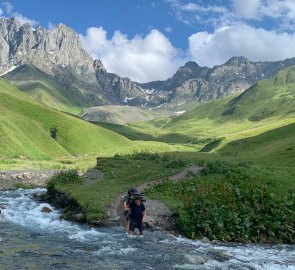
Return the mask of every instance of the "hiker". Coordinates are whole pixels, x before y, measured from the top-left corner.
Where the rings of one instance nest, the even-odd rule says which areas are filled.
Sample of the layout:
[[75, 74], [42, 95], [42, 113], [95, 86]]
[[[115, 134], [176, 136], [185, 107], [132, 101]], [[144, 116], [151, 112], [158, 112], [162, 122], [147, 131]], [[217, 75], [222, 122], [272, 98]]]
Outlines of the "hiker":
[[135, 228], [139, 228], [138, 229], [140, 233], [140, 236], [143, 236], [143, 230], [144, 232], [143, 226], [143, 222], [146, 216], [146, 211], [145, 206], [142, 201], [142, 197], [138, 196], [136, 196], [134, 201], [129, 204], [130, 209], [131, 209], [130, 219], [129, 230], [129, 235], [133, 235], [134, 233]]
[[129, 205], [134, 199], [134, 195], [138, 193], [137, 189], [133, 188], [132, 188], [128, 190], [127, 194], [124, 199], [123, 206], [124, 214], [125, 218], [124, 225], [126, 232], [126, 234], [129, 230], [130, 216], [130, 212]]

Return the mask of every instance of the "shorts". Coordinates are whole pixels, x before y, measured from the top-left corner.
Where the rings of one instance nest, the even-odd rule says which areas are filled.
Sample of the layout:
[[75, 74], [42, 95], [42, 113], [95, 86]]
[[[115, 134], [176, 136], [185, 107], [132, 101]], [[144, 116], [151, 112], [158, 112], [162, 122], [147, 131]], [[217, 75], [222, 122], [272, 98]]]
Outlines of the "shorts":
[[143, 232], [144, 231], [143, 226], [142, 220], [131, 220], [129, 226], [129, 231], [130, 231], [134, 232], [135, 228], [138, 228], [140, 232]]

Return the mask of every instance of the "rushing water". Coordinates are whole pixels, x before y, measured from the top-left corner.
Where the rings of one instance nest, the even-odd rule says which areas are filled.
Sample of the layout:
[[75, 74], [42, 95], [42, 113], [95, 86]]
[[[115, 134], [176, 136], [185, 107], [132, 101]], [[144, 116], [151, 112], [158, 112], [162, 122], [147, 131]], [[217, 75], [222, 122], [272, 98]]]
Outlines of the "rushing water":
[[107, 228], [92, 228], [75, 223], [59, 220], [60, 213], [56, 210], [50, 213], [41, 212], [42, 207], [50, 205], [34, 200], [32, 194], [46, 191], [38, 188], [37, 190], [28, 190], [4, 191], [0, 192], [0, 204], [5, 207], [0, 216], [0, 270], [25, 269], [162, 269], [270, 269], [295, 269], [295, 247], [284, 245], [272, 246], [232, 244], [228, 245], [220, 244], [206, 244], [196, 241], [192, 241], [182, 238], [176, 238], [165, 233], [147, 231], [144, 238], [137, 237], [129, 238], [124, 233], [123, 227]]

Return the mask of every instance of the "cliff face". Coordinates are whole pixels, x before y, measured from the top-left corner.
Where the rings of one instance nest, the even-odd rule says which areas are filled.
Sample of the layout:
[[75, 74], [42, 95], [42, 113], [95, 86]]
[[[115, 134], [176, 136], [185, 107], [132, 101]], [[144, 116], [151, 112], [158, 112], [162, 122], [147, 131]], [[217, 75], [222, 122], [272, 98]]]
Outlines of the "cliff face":
[[122, 103], [126, 100], [132, 100], [135, 96], [138, 102], [146, 99], [145, 92], [128, 78], [122, 78], [115, 74], [111, 74], [106, 71], [100, 60], [93, 60], [82, 47], [78, 34], [64, 24], [60, 24], [50, 31], [49, 31], [39, 25], [34, 31], [29, 24], [20, 24], [15, 18], [5, 19], [0, 19], [0, 74], [4, 74], [10, 71], [14, 68], [26, 64], [30, 64], [35, 66], [44, 72], [50, 75], [59, 82], [66, 85], [70, 85], [73, 89], [78, 90], [92, 101], [94, 105], [113, 103], [118, 104]]
[[[50, 31], [40, 26], [33, 30], [29, 24], [21, 24], [14, 18], [9, 19], [1, 18], [0, 23], [0, 74], [8, 73], [16, 67], [26, 64], [33, 65], [47, 74], [54, 80], [64, 85], [69, 93], [78, 93], [87, 99], [92, 106], [112, 104], [154, 106], [158, 106], [164, 103], [173, 107], [191, 101], [202, 102], [223, 97], [232, 94], [242, 92], [259, 80], [274, 76], [278, 71], [295, 64], [295, 58], [272, 62], [252, 62], [244, 57], [233, 57], [224, 64], [212, 68], [202, 67], [194, 62], [188, 62], [182, 67], [170, 78], [165, 81], [159, 81], [142, 84], [135, 83], [128, 78], [123, 78], [115, 74], [108, 73], [100, 60], [93, 60], [82, 47], [79, 36], [75, 31], [63, 24], [58, 25]], [[13, 74], [6, 77], [12, 81], [16, 80]], [[18, 76], [17, 80], [27, 80]]]
[[[188, 101], [194, 100], [202, 102], [227, 96], [231, 94], [237, 94], [243, 92], [257, 81], [275, 76], [276, 73], [288, 67], [295, 65], [295, 58], [287, 59], [283, 61], [269, 62], [252, 62], [244, 57], [234, 57], [222, 65], [216, 66], [212, 68], [204, 67], [200, 67], [196, 62], [188, 62], [176, 72], [174, 76], [165, 81], [142, 84], [140, 86], [145, 89], [152, 89], [154, 96], [151, 100], [151, 103], [157, 97], [161, 96], [162, 98], [161, 102], [166, 102], [172, 105], [182, 104]], [[155, 104], [158, 102], [156, 99]]]

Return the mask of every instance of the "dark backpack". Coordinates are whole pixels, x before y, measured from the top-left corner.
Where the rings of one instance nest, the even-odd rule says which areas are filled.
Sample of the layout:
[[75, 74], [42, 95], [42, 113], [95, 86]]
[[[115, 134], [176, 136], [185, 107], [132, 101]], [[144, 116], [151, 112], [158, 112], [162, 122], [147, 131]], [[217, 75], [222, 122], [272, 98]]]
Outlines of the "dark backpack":
[[145, 199], [143, 194], [138, 193], [137, 189], [133, 188], [132, 188], [130, 189], [129, 189], [126, 196], [125, 195], [125, 200], [128, 204], [135, 201], [135, 198], [138, 197], [141, 199], [141, 202], [145, 202], [147, 200]]

